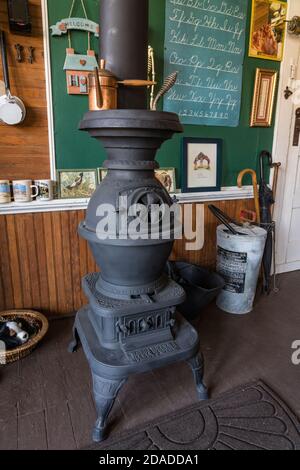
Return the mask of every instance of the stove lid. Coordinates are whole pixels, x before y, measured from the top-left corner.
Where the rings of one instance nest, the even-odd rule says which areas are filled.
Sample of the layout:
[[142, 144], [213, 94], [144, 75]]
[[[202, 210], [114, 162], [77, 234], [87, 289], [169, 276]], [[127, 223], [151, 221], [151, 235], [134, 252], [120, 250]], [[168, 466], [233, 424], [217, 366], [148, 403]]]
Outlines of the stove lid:
[[80, 122], [79, 129], [84, 131], [95, 130], [99, 130], [99, 135], [101, 135], [101, 131], [105, 129], [115, 129], [124, 136], [125, 130], [134, 129], [136, 133], [140, 130], [149, 130], [149, 138], [152, 130], [157, 130], [166, 131], [174, 133], [183, 133], [183, 127], [177, 114], [168, 112], [144, 110], [119, 109], [117, 110], [112, 110], [90, 111], [85, 114], [83, 120]]

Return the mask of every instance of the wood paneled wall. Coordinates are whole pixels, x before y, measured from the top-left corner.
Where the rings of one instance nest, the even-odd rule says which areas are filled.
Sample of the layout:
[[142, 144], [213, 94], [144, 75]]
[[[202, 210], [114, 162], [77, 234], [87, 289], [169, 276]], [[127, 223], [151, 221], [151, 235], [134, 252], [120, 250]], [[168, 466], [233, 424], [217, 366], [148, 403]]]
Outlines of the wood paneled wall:
[[[27, 108], [27, 115], [24, 123], [17, 126], [7, 126], [0, 122], [0, 179], [38, 179], [50, 177], [50, 168], [48, 138], [47, 109], [45, 85], [45, 78], [42, 23], [41, 0], [29, 0], [30, 12], [32, 20], [32, 34], [28, 36], [13, 35], [9, 31], [6, 1], [0, 1], [0, 28], [5, 31], [8, 45], [8, 54], [11, 88], [12, 94], [21, 98]], [[18, 43], [24, 46], [24, 62], [18, 63], [16, 59], [16, 51], [14, 46]], [[34, 54], [35, 60], [33, 64], [28, 63], [28, 46], [33, 46], [35, 50]], [[2, 67], [0, 67], [0, 79], [2, 79]]]
[[[84, 219], [85, 211], [59, 212], [0, 216], [0, 310], [23, 308], [35, 309], [45, 313], [48, 317], [73, 313], [87, 302], [81, 288], [81, 277], [90, 272], [94, 272], [97, 268], [85, 241], [79, 238], [77, 231], [78, 223]], [[186, 252], [184, 241], [176, 241], [174, 248], [172, 259], [184, 260], [214, 268], [216, 256], [216, 221], [205, 204], [205, 247], [200, 251]], [[237, 216], [242, 208], [253, 209], [253, 201], [226, 201], [215, 204], [233, 217]]]

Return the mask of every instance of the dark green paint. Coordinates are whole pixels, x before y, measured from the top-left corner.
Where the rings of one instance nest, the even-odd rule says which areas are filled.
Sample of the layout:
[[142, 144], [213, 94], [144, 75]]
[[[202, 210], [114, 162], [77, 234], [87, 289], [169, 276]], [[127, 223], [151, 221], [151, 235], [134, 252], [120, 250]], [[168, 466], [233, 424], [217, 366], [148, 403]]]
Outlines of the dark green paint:
[[[251, 0], [249, 0], [247, 36], [246, 41], [246, 55], [244, 65], [242, 103], [240, 125], [236, 128], [196, 126], [190, 125], [185, 126], [184, 137], [193, 137], [218, 138], [223, 139], [223, 186], [236, 186], [236, 179], [239, 171], [247, 167], [258, 170], [258, 155], [261, 150], [272, 150], [274, 127], [261, 129], [249, 127], [255, 72], [257, 67], [280, 70], [280, 62], [248, 58], [248, 51], [251, 9]], [[67, 96], [65, 75], [63, 68], [67, 38], [51, 38], [50, 43], [51, 50], [55, 139], [58, 169], [79, 168], [94, 168], [102, 166], [105, 154], [98, 142], [92, 140], [88, 135], [77, 130], [79, 121], [87, 109], [87, 97], [73, 96]], [[162, 82], [163, 70], [164, 42], [165, 0], [150, 0], [150, 44], [155, 48], [157, 74]], [[179, 135], [163, 145], [158, 155], [158, 159], [162, 167], [176, 167], [179, 187], [180, 179], [181, 155], [181, 140], [183, 136]], [[62, 18], [68, 16], [71, 1], [52, 0], [48, 2], [49, 18], [49, 25], [53, 24]], [[72, 36], [75, 48], [78, 53], [84, 52], [87, 42], [87, 34], [82, 32], [74, 32]], [[98, 10], [99, 0], [86, 0], [89, 18], [98, 22]], [[97, 52], [98, 47], [97, 41], [92, 37], [92, 43]], [[76, 12], [81, 14], [78, 6]]]

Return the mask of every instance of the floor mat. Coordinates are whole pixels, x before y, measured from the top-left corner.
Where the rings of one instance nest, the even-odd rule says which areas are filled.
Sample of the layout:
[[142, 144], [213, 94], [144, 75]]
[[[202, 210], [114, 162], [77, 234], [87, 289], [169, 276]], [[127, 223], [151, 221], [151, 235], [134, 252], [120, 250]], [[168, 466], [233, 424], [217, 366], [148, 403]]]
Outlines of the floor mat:
[[262, 382], [244, 386], [222, 395], [215, 399], [198, 403], [187, 409], [179, 411], [142, 427], [110, 439], [98, 445], [94, 445], [91, 449], [98, 450], [164, 450], [168, 451], [183, 450], [300, 450], [300, 427], [298, 419], [272, 390]]

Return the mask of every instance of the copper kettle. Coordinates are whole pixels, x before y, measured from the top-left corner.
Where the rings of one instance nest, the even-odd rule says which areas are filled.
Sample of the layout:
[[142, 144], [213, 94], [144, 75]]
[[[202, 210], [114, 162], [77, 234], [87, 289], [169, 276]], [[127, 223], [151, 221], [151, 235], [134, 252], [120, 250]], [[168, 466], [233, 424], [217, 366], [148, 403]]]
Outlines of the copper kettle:
[[102, 110], [117, 109], [118, 97], [118, 89], [119, 85], [124, 86], [134, 86], [136, 87], [151, 86], [156, 84], [156, 82], [145, 80], [139, 80], [133, 79], [118, 81], [117, 79], [109, 70], [105, 69], [105, 61], [101, 59], [99, 70], [95, 68], [94, 72], [89, 75], [89, 110], [92, 111]]

